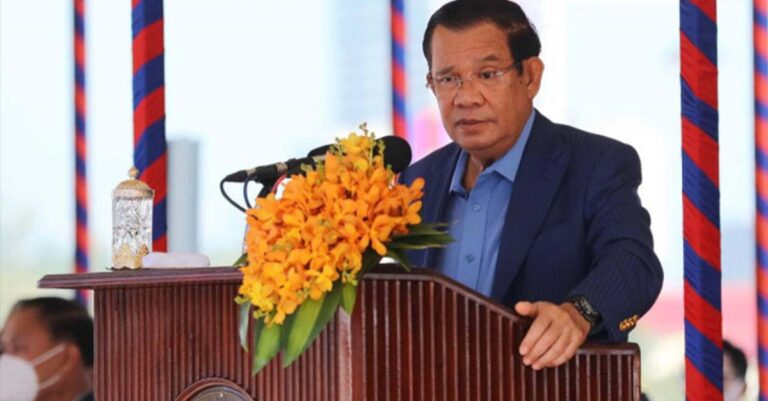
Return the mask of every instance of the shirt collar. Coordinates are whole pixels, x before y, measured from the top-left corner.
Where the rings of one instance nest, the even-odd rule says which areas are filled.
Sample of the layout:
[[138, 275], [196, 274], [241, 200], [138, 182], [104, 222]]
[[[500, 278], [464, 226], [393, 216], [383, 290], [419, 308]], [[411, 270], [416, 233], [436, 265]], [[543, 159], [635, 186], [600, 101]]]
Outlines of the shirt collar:
[[[532, 110], [528, 118], [516, 143], [500, 159], [496, 161], [483, 171], [480, 175], [486, 175], [495, 173], [506, 179], [510, 182], [514, 182], [526, 144], [530, 135], [536, 111]], [[463, 196], [467, 193], [462, 184], [462, 181], [469, 155], [462, 149], [459, 156], [452, 178], [449, 188], [449, 193], [456, 193]]]

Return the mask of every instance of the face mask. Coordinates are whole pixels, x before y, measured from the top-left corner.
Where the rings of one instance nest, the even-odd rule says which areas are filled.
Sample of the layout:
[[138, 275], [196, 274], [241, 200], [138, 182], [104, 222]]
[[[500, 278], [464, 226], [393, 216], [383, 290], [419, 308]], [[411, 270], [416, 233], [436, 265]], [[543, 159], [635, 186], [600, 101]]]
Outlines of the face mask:
[[[0, 401], [33, 401], [39, 392], [53, 385], [59, 381], [63, 375], [62, 371], [45, 380], [40, 383], [36, 372], [34, 368], [44, 363], [65, 350], [65, 344], [59, 344], [31, 361], [27, 361], [22, 358], [16, 356], [5, 354], [0, 355]], [[13, 382], [13, 386], [8, 384]]]
[[724, 385], [723, 400], [726, 401], [737, 401], [743, 398], [741, 396], [745, 388], [746, 384], [743, 384], [743, 381], [735, 385]]
[[0, 357], [0, 401], [33, 401], [37, 395], [38, 389], [38, 379], [33, 366], [30, 362], [14, 355], [2, 354]]

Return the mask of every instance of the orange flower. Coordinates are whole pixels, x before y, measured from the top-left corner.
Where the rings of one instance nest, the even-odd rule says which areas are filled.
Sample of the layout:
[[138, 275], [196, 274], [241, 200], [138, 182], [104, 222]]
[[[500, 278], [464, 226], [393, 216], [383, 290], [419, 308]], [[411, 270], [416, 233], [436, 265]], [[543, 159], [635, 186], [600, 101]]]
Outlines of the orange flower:
[[282, 324], [308, 297], [317, 300], [333, 288], [333, 283], [340, 279], [345, 283], [357, 284], [357, 275], [362, 268], [362, 254], [370, 247], [382, 256], [387, 254], [387, 244], [395, 233], [406, 234], [410, 225], [421, 223], [420, 215], [423, 180], [417, 179], [410, 187], [395, 183], [393, 171], [385, 166], [382, 154], [384, 148], [362, 125], [363, 135], [352, 133], [341, 139], [327, 152], [324, 163], [319, 163], [314, 170], [308, 170], [305, 176], [295, 176], [284, 185], [282, 198], [277, 199], [274, 194], [256, 200], [256, 207], [247, 211], [248, 231], [246, 237], [247, 265], [241, 268], [244, 280], [238, 292], [242, 298], [248, 299], [255, 308], [254, 317], [263, 318], [266, 324]]

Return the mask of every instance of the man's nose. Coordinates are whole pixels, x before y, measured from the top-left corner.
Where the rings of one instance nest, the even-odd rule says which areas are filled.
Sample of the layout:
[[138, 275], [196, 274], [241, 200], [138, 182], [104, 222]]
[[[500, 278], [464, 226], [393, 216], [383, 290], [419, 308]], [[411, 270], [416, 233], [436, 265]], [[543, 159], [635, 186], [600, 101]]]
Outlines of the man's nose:
[[479, 89], [476, 82], [472, 78], [467, 80], [462, 80], [456, 89], [454, 100], [454, 105], [460, 107], [469, 107], [483, 104], [485, 100], [483, 93]]

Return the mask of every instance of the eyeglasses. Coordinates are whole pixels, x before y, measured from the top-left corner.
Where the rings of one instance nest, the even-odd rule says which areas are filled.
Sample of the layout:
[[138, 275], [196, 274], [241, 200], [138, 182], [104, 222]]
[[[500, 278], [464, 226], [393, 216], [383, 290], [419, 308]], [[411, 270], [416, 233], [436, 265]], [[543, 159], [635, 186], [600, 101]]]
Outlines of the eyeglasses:
[[451, 94], [462, 87], [462, 84], [476, 79], [479, 82], [485, 87], [490, 88], [498, 85], [506, 74], [521, 63], [517, 62], [504, 69], [490, 68], [486, 68], [470, 73], [468, 77], [464, 78], [457, 74], [452, 74], [436, 76], [428, 75], [427, 80], [426, 87], [434, 90], [437, 95], [441, 96]]

